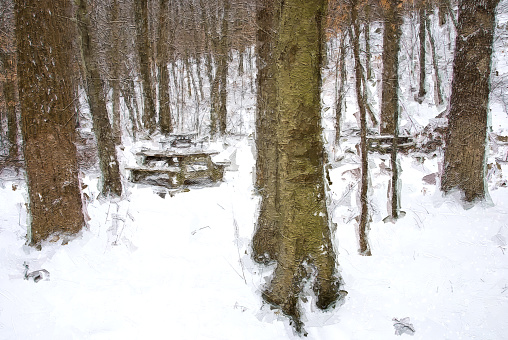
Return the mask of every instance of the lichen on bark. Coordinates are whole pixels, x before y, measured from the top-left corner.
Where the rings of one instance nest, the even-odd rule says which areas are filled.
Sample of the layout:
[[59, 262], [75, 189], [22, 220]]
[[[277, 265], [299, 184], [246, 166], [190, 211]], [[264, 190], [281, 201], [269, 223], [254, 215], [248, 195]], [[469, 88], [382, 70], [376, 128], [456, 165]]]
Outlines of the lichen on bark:
[[277, 146], [277, 158], [269, 160], [276, 166], [277, 214], [277, 228], [276, 259], [277, 263], [273, 279], [263, 294], [265, 301], [280, 308], [284, 314], [292, 318], [297, 331], [301, 331], [301, 323], [298, 302], [306, 278], [312, 274], [315, 278], [313, 289], [317, 298], [316, 305], [323, 310], [329, 307], [338, 300], [340, 280], [337, 271], [335, 254], [332, 244], [327, 210], [324, 177], [324, 151], [321, 133], [321, 106], [320, 99], [323, 38], [322, 26], [324, 18], [325, 1], [321, 0], [302, 1], [294, 0], [287, 0], [280, 3], [278, 33], [274, 53], [276, 65], [275, 72], [275, 84], [277, 96], [277, 124], [275, 129]]

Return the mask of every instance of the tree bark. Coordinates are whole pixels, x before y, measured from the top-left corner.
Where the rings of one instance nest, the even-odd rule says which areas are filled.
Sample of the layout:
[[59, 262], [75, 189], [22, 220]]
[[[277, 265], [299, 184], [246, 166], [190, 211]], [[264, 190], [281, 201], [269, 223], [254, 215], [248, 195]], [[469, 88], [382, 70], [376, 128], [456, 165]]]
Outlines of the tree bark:
[[121, 82], [121, 88], [124, 99], [129, 112], [129, 116], [131, 124], [132, 137], [136, 140], [137, 139], [138, 125], [138, 121], [137, 116], [139, 115], [139, 111], [136, 98], [135, 98], [133, 81], [131, 78], [127, 78], [122, 84]]
[[426, 17], [426, 24], [427, 34], [429, 38], [433, 63], [434, 72], [436, 80], [435, 88], [437, 101], [436, 105], [442, 105], [444, 102], [442, 93], [441, 84], [442, 83], [440, 74], [435, 44], [435, 40], [431, 32], [431, 22], [428, 14]]
[[156, 113], [153, 95], [152, 84], [150, 54], [150, 43], [148, 35], [148, 0], [136, 0], [134, 3], [135, 18], [137, 38], [136, 41], [136, 45], [140, 66], [140, 72], [142, 84], [143, 98], [144, 107], [142, 119], [144, 127], [147, 131], [150, 134], [154, 133], [156, 128]]
[[332, 246], [326, 202], [324, 178], [324, 151], [321, 133], [321, 102], [320, 98], [321, 80], [320, 69], [323, 57], [323, 26], [325, 18], [325, 0], [286, 0], [280, 3], [280, 19], [275, 57], [277, 61], [276, 79], [279, 123], [277, 127], [278, 156], [277, 163], [279, 198], [279, 224], [280, 234], [276, 269], [269, 287], [263, 294], [264, 300], [280, 308], [284, 314], [292, 318], [296, 331], [302, 332], [302, 323], [297, 305], [304, 278], [314, 274], [315, 280], [313, 288], [317, 298], [316, 305], [325, 310], [339, 298], [339, 281], [337, 277], [335, 254]]
[[455, 54], [453, 68], [452, 92], [450, 100], [450, 110], [448, 115], [449, 125], [445, 140], [446, 145], [444, 159], [444, 169], [441, 181], [441, 188], [444, 193], [448, 193], [454, 189], [458, 189], [466, 203], [485, 198], [486, 192], [485, 177], [486, 137], [488, 120], [489, 86], [493, 40], [495, 24], [495, 8], [500, 0], [488, 0], [482, 1], [462, 0], [459, 5], [459, 14]]
[[173, 129], [171, 117], [169, 89], [168, 53], [167, 52], [168, 34], [168, 27], [166, 18], [168, 14], [167, 8], [168, 0], [160, 0], [159, 5], [160, 16], [159, 17], [159, 38], [157, 48], [157, 66], [159, 78], [159, 126], [161, 134], [167, 134], [171, 133]]
[[114, 140], [116, 145], [120, 145], [122, 142], [122, 125], [120, 109], [120, 67], [121, 63], [120, 58], [117, 57], [120, 50], [121, 43], [121, 39], [119, 19], [119, 0], [113, 0], [111, 9], [112, 41], [112, 47], [109, 51], [110, 58], [113, 62], [112, 69], [112, 78], [111, 83], [113, 104], [112, 109], [113, 113], [112, 117], [113, 133]]
[[217, 136], [224, 136], [226, 132], [227, 122], [227, 109], [226, 105], [227, 101], [227, 86], [228, 64], [229, 45], [228, 26], [230, 7], [230, 0], [223, 0], [224, 9], [223, 10], [220, 28], [220, 32], [217, 37], [214, 38], [214, 46], [216, 62], [216, 72], [213, 83], [211, 96], [212, 104], [211, 131], [212, 135]]
[[3, 94], [6, 108], [7, 124], [7, 136], [9, 144], [8, 159], [12, 161], [17, 160], [19, 156], [18, 135], [18, 123], [16, 107], [18, 103], [16, 93], [17, 89], [16, 68], [16, 60], [14, 52], [0, 50], [0, 61], [3, 65], [5, 80], [3, 83]]
[[18, 63], [19, 96], [21, 108], [23, 137], [31, 220], [28, 236], [31, 245], [38, 245], [54, 234], [54, 239], [79, 232], [84, 224], [75, 143], [75, 128], [73, 122], [74, 114], [72, 104], [74, 100], [72, 83], [74, 74], [71, 67], [73, 59], [73, 43], [75, 36], [75, 31], [71, 20], [65, 19], [73, 17], [71, 2], [62, 0], [40, 1], [17, 0], [15, 4]]
[[89, 101], [93, 124], [93, 128], [96, 138], [98, 149], [100, 169], [102, 174], [101, 182], [101, 194], [105, 196], [121, 196], [122, 192], [122, 187], [119, 167], [112, 130], [108, 115], [101, 77], [98, 64], [94, 56], [97, 49], [90, 35], [89, 29], [90, 27], [89, 10], [86, 0], [77, 0], [77, 10], [76, 15], [80, 37], [81, 64], [85, 78], [84, 82]]
[[365, 7], [365, 14], [366, 18], [364, 26], [365, 40], [365, 53], [366, 63], [365, 61], [366, 67], [366, 78], [367, 80], [371, 80], [373, 76], [372, 67], [372, 61], [371, 63], [372, 56], [370, 42], [370, 15], [371, 5], [367, 3]]
[[399, 8], [400, 0], [389, 0], [385, 9], [385, 19], [383, 39], [383, 51], [382, 92], [381, 113], [380, 134], [392, 134], [395, 128], [394, 115], [395, 111], [398, 110], [398, 58], [402, 19]]
[[361, 169], [360, 209], [359, 232], [359, 242], [360, 246], [359, 251], [361, 255], [370, 256], [371, 252], [367, 236], [370, 218], [368, 208], [368, 161], [366, 105], [365, 100], [362, 95], [362, 87], [363, 77], [360, 56], [360, 39], [358, 11], [358, 0], [352, 1], [351, 16], [353, 27], [353, 31], [351, 35], [353, 43], [354, 66], [356, 82], [356, 94], [360, 115], [360, 147]]
[[257, 42], [256, 46], [258, 62], [257, 82], [256, 143], [257, 156], [256, 161], [256, 187], [262, 197], [257, 224], [257, 228], [253, 238], [253, 258], [257, 261], [266, 263], [276, 260], [279, 240], [278, 215], [278, 179], [277, 168], [278, 152], [276, 131], [278, 126], [276, 87], [276, 62], [274, 54], [277, 38], [279, 8], [278, 1], [266, 0], [258, 0], [256, 12], [257, 32]]
[[347, 75], [346, 64], [346, 52], [345, 43], [347, 36], [347, 30], [343, 30], [341, 34], [339, 51], [339, 55], [337, 59], [336, 70], [336, 82], [339, 82], [336, 87], [336, 97], [335, 110], [336, 114], [335, 121], [335, 142], [338, 146], [340, 139], [341, 131], [342, 111], [342, 107], [344, 102], [345, 96], [345, 84]]
[[426, 94], [425, 83], [426, 85], [426, 69], [425, 60], [426, 50], [425, 46], [426, 42], [426, 32], [425, 28], [426, 24], [425, 18], [426, 18], [425, 2], [421, 2], [419, 10], [419, 42], [420, 46], [419, 65], [419, 83], [418, 102], [422, 103]]

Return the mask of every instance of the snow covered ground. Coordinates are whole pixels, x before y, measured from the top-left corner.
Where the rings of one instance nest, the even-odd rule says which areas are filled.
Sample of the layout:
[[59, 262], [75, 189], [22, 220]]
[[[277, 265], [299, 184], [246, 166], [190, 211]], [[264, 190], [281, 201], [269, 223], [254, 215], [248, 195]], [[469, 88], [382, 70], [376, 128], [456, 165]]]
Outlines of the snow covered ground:
[[[48, 243], [40, 252], [25, 245], [26, 223], [26, 187], [22, 180], [3, 178], [0, 192], [0, 339], [126, 339], [157, 338], [194, 339], [282, 339], [294, 336], [286, 320], [262, 304], [260, 293], [270, 270], [252, 263], [249, 255], [258, 198], [253, 192], [252, 177], [254, 162], [251, 139], [231, 140], [237, 152], [238, 171], [226, 173], [225, 181], [217, 186], [191, 189], [171, 195], [164, 189], [128, 184], [129, 193], [126, 199], [116, 202], [98, 200], [97, 178], [86, 177], [90, 221], [88, 230], [65, 246]], [[337, 167], [331, 171], [333, 201], [335, 205], [334, 221], [339, 225], [335, 234], [339, 262], [348, 295], [343, 306], [326, 313], [314, 309], [311, 298], [304, 304], [306, 329], [311, 339], [396, 339], [393, 318], [409, 317], [416, 331], [414, 339], [504, 339], [508, 333], [508, 265], [506, 251], [508, 232], [508, 188], [499, 188], [490, 191], [492, 203], [466, 210], [453, 199], [443, 199], [435, 186], [422, 181], [423, 176], [437, 171], [437, 160], [428, 160], [422, 165], [407, 157], [402, 160], [402, 209], [408, 214], [395, 224], [381, 222], [386, 213], [386, 188], [388, 177], [378, 165], [372, 168], [372, 205], [375, 209], [370, 235], [373, 257], [359, 256], [354, 220], [348, 220], [354, 208], [356, 197], [342, 198], [350, 182], [348, 167]], [[24, 280], [24, 262], [29, 264], [31, 270], [46, 269], [50, 274], [49, 280]]]
[[[127, 193], [121, 201], [98, 199], [98, 174], [90, 170], [83, 179], [88, 200], [89, 227], [65, 246], [49, 242], [39, 251], [25, 245], [27, 225], [27, 192], [23, 176], [7, 169], [0, 174], [0, 339], [244, 339], [296, 339], [286, 319], [262, 303], [261, 292], [273, 269], [255, 264], [250, 257], [250, 241], [253, 235], [259, 198], [253, 190], [254, 144], [252, 137], [227, 138], [227, 146], [216, 144], [229, 156], [236, 155], [237, 171], [226, 171], [224, 182], [217, 185], [174, 192], [164, 189], [124, 182]], [[506, 339], [508, 335], [508, 187], [508, 165], [504, 162], [489, 172], [489, 201], [466, 210], [454, 197], [442, 198], [434, 174], [439, 171], [440, 155], [422, 161], [407, 155], [401, 158], [402, 177], [401, 208], [407, 215], [395, 223], [383, 223], [388, 207], [387, 190], [390, 173], [384, 167], [390, 164], [379, 155], [371, 155], [371, 187], [370, 204], [372, 220], [369, 236], [373, 257], [359, 256], [355, 218], [357, 214], [358, 160], [354, 146], [344, 141], [339, 148], [328, 148], [335, 160], [330, 171], [330, 205], [337, 228], [334, 239], [341, 271], [348, 294], [343, 305], [327, 312], [316, 310], [311, 294], [302, 305], [305, 327], [309, 339], [389, 339], [410, 338], [409, 334], [395, 335], [394, 318], [411, 323], [415, 331], [413, 339]], [[404, 106], [421, 128], [440, 110], [427, 101], [420, 105], [410, 101], [407, 93]], [[492, 102], [492, 132], [506, 135], [508, 120], [503, 101]], [[508, 71], [506, 54], [501, 43], [496, 50], [495, 64], [503, 77]], [[332, 76], [325, 74], [324, 106], [332, 107], [334, 80]], [[506, 159], [508, 146], [491, 144], [489, 162]], [[45, 269], [50, 275], [37, 282], [24, 279], [26, 262], [30, 271]], [[349, 97], [344, 127], [354, 127], [354, 97]], [[324, 134], [331, 141], [330, 129], [333, 110], [328, 110]], [[133, 145], [126, 145], [122, 158], [123, 164], [132, 161], [129, 154]], [[251, 116], [253, 111], [248, 98], [241, 105]], [[243, 132], [252, 126], [252, 117], [245, 117]], [[378, 93], [380, 89], [373, 84], [370, 92]], [[409, 91], [407, 82], [400, 86]], [[402, 120], [410, 125], [408, 115]]]

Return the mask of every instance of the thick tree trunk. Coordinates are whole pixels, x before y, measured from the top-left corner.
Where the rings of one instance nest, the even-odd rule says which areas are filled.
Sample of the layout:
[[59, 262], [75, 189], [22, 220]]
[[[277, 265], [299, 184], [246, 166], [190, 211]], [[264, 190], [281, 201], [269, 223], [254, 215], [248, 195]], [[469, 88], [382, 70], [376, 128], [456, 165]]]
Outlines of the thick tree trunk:
[[395, 111], [398, 110], [398, 58], [402, 19], [399, 7], [400, 0], [389, 0], [385, 12], [385, 19], [383, 41], [383, 51], [382, 92], [381, 113], [380, 134], [392, 134], [395, 128], [394, 115]]
[[81, 61], [83, 72], [85, 76], [85, 84], [90, 106], [93, 124], [93, 129], [96, 137], [98, 149], [100, 169], [102, 174], [101, 193], [105, 196], [121, 196], [122, 192], [122, 187], [119, 166], [111, 126], [108, 115], [103, 89], [103, 84], [97, 62], [94, 57], [96, 49], [89, 33], [90, 24], [87, 0], [77, 0], [78, 9], [76, 15], [80, 37], [80, 43]]
[[28, 236], [31, 244], [36, 246], [54, 234], [54, 239], [79, 232], [84, 224], [75, 142], [74, 112], [71, 104], [74, 100], [72, 83], [74, 76], [71, 68], [73, 57], [72, 47], [75, 36], [75, 30], [71, 21], [63, 18], [73, 18], [71, 3], [63, 0], [45, 1], [33, 1], [17, 0], [15, 5], [18, 63], [19, 96], [21, 107], [25, 162], [27, 174], [31, 221]]
[[257, 83], [256, 142], [257, 155], [256, 162], [256, 186], [262, 196], [257, 225], [257, 229], [253, 239], [253, 258], [259, 262], [268, 262], [276, 259], [280, 234], [278, 227], [278, 177], [277, 168], [278, 152], [276, 131], [278, 125], [276, 87], [276, 81], [275, 76], [276, 66], [274, 53], [277, 39], [279, 8], [273, 0], [258, 0], [256, 12], [257, 32], [257, 54], [258, 62]]
[[444, 159], [444, 169], [441, 181], [441, 190], [446, 193], [456, 189], [463, 194], [463, 199], [468, 202], [484, 198], [486, 194], [485, 176], [486, 138], [488, 118], [489, 88], [493, 39], [495, 23], [495, 8], [500, 0], [488, 0], [482, 1], [462, 0], [459, 5], [459, 15], [453, 71], [452, 90], [450, 102], [450, 110], [448, 115], [449, 125], [445, 139], [446, 145]]
[[367, 233], [369, 228], [369, 224], [370, 218], [368, 208], [368, 159], [367, 136], [367, 131], [366, 104], [362, 94], [362, 87], [363, 77], [361, 68], [359, 36], [360, 37], [358, 17], [357, 1], [352, 2], [351, 14], [353, 26], [353, 31], [351, 35], [353, 43], [354, 66], [356, 82], [356, 94], [360, 115], [360, 145], [361, 167], [360, 211], [359, 230], [359, 241], [360, 247], [359, 251], [361, 255], [370, 256], [371, 254]]
[[279, 123], [277, 127], [278, 157], [277, 162], [279, 197], [279, 224], [280, 234], [276, 269], [270, 286], [263, 294], [265, 301], [281, 308], [282, 312], [293, 319], [297, 331], [301, 332], [302, 323], [297, 305], [304, 278], [315, 274], [314, 290], [319, 308], [325, 309], [333, 304], [339, 296], [339, 281], [337, 277], [335, 254], [332, 247], [324, 184], [324, 151], [321, 133], [321, 113], [320, 97], [321, 79], [320, 68], [322, 64], [323, 35], [322, 26], [325, 19], [325, 0], [286, 0], [280, 4], [280, 20], [277, 45], [275, 57], [277, 61], [276, 79]]
[[142, 119], [144, 128], [151, 134], [156, 130], [156, 113], [152, 87], [151, 67], [150, 56], [150, 43], [148, 35], [148, 0], [136, 0], [134, 3], [135, 19], [137, 36], [136, 45], [140, 66], [140, 74], [142, 83], [143, 99], [144, 107]]
[[171, 133], [173, 129], [171, 117], [169, 89], [168, 53], [167, 52], [168, 34], [168, 27], [166, 18], [168, 14], [167, 8], [168, 0], [160, 0], [159, 7], [160, 14], [159, 19], [159, 38], [157, 48], [157, 66], [159, 78], [159, 126], [161, 134], [167, 134]]

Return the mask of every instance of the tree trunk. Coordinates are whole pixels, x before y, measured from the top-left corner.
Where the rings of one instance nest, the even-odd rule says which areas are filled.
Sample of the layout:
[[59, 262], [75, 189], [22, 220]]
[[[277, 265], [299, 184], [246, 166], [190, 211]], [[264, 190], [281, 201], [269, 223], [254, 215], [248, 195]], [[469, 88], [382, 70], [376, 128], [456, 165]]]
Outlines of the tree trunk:
[[277, 39], [279, 9], [273, 0], [258, 0], [256, 12], [257, 33], [257, 52], [258, 64], [257, 83], [256, 142], [257, 155], [256, 162], [256, 186], [262, 198], [257, 224], [257, 229], [253, 238], [253, 257], [256, 261], [267, 263], [276, 259], [277, 255], [279, 238], [278, 219], [278, 191], [277, 168], [278, 152], [276, 131], [278, 126], [276, 84], [275, 78], [276, 66], [274, 53]]
[[467, 202], [485, 198], [486, 193], [485, 176], [486, 138], [488, 119], [489, 87], [493, 39], [495, 24], [495, 8], [500, 0], [488, 0], [482, 1], [464, 0], [460, 2], [455, 54], [453, 68], [452, 92], [450, 100], [449, 122], [448, 131], [445, 137], [446, 146], [444, 158], [444, 170], [441, 181], [441, 188], [444, 193], [448, 193], [453, 189], [457, 189], [463, 195], [463, 199]]
[[335, 254], [332, 247], [324, 183], [324, 151], [321, 133], [321, 109], [320, 100], [322, 55], [324, 37], [323, 32], [325, 0], [309, 0], [304, 2], [297, 0], [286, 0], [280, 4], [280, 20], [275, 58], [277, 62], [276, 80], [279, 123], [277, 127], [278, 156], [277, 164], [279, 199], [279, 224], [280, 234], [276, 269], [269, 288], [262, 294], [265, 300], [281, 309], [283, 313], [293, 319], [296, 331], [302, 332], [302, 324], [297, 306], [304, 278], [311, 276], [315, 277], [313, 288], [317, 298], [317, 307], [325, 309], [333, 304], [339, 296], [339, 281], [337, 277]]
[[435, 44], [435, 40], [431, 32], [431, 22], [428, 14], [426, 17], [426, 24], [427, 34], [429, 38], [433, 62], [433, 66], [436, 80], [435, 81], [435, 88], [437, 100], [437, 105], [441, 105], [444, 103], [443, 98], [441, 87], [441, 77], [439, 73], [438, 61], [437, 56]]
[[402, 19], [399, 7], [400, 0], [389, 0], [385, 12], [385, 19], [383, 39], [383, 52], [382, 91], [380, 134], [392, 134], [395, 128], [394, 116], [395, 111], [398, 110], [398, 58]]
[[421, 6], [419, 10], [419, 42], [420, 46], [419, 65], [419, 83], [418, 102], [422, 103], [426, 94], [425, 83], [426, 85], [425, 77], [426, 73], [425, 60], [426, 48], [425, 50], [426, 38], [425, 29], [426, 23], [425, 19], [426, 17], [426, 13], [424, 3], [420, 3]]
[[370, 218], [368, 210], [368, 160], [366, 104], [362, 94], [362, 84], [363, 78], [361, 66], [359, 37], [360, 35], [358, 17], [358, 3], [356, 0], [352, 2], [351, 14], [351, 18], [353, 25], [353, 31], [351, 35], [353, 43], [354, 66], [356, 82], [356, 94], [360, 115], [360, 145], [361, 167], [361, 175], [360, 206], [359, 235], [359, 241], [360, 247], [359, 251], [361, 255], [370, 256], [371, 254], [367, 233], [369, 228], [369, 224]]
[[137, 36], [136, 45], [140, 66], [140, 72], [142, 84], [144, 109], [142, 119], [144, 127], [148, 132], [150, 134], [154, 133], [156, 128], [156, 111], [153, 97], [151, 73], [150, 51], [151, 49], [148, 34], [148, 0], [136, 0], [134, 3], [135, 19]]
[[122, 187], [120, 173], [112, 131], [108, 115], [103, 89], [103, 84], [96, 59], [94, 58], [94, 54], [97, 48], [90, 36], [89, 30], [90, 26], [89, 13], [88, 6], [86, 0], [77, 0], [78, 7], [76, 14], [80, 39], [81, 64], [85, 77], [84, 81], [87, 92], [98, 149], [100, 167], [102, 175], [102, 185], [101, 194], [105, 196], [121, 196], [122, 192]]
[[19, 95], [22, 118], [22, 129], [30, 206], [31, 221], [28, 233], [29, 242], [33, 245], [38, 245], [53, 235], [55, 240], [79, 232], [84, 225], [84, 221], [76, 154], [74, 118], [72, 103], [74, 99], [72, 82], [74, 77], [71, 66], [73, 59], [73, 46], [75, 31], [71, 20], [61, 18], [73, 18], [71, 2], [61, 0], [32, 2], [29, 6], [26, 1], [17, 0], [15, 5], [18, 64]]
[[113, 113], [112, 117], [113, 133], [114, 140], [116, 145], [120, 145], [122, 142], [122, 126], [120, 108], [120, 69], [121, 61], [118, 56], [121, 44], [119, 17], [119, 0], [113, 0], [111, 12], [112, 40], [112, 46], [109, 50], [109, 54], [112, 61], [112, 77], [111, 84], [113, 101], [112, 109]]
[[167, 7], [167, 0], [160, 0], [159, 7], [160, 14], [159, 19], [159, 38], [157, 48], [157, 66], [159, 77], [159, 126], [161, 134], [167, 134], [171, 133], [173, 129], [172, 125], [170, 104], [169, 87], [168, 55], [167, 51], [168, 35], [168, 27], [166, 18], [168, 14]]
[[347, 36], [347, 30], [343, 30], [341, 34], [339, 51], [339, 55], [337, 59], [336, 70], [336, 82], [339, 82], [336, 87], [336, 97], [335, 110], [336, 114], [335, 125], [335, 142], [338, 146], [340, 139], [341, 131], [342, 111], [342, 107], [344, 102], [345, 96], [345, 84], [347, 75], [346, 64], [346, 52], [345, 43]]
[[121, 83], [121, 88], [125, 103], [128, 109], [131, 123], [131, 127], [132, 135], [135, 141], [137, 138], [138, 127], [137, 120], [138, 122], [137, 116], [139, 113], [139, 111], [136, 98], [135, 99], [133, 80], [130, 78], [126, 79], [125, 78], [125, 82]]
[[441, 26], [445, 24], [446, 24], [446, 17], [450, 10], [449, 11], [450, 3], [449, 5], [450, 0], [438, 0], [438, 11], [439, 25]]
[[9, 144], [8, 159], [12, 161], [17, 160], [19, 155], [18, 136], [18, 122], [16, 108], [17, 103], [16, 88], [16, 61], [14, 53], [7, 51], [0, 51], [0, 61], [4, 67], [5, 80], [3, 83], [3, 94], [5, 102], [7, 119], [7, 135]]
[[214, 46], [216, 62], [216, 73], [212, 90], [212, 105], [213, 111], [211, 129], [212, 135], [224, 136], [226, 132], [227, 122], [227, 86], [228, 64], [229, 43], [228, 26], [230, 7], [230, 0], [224, 0], [224, 7], [219, 37], [215, 38], [215, 42]]
[[365, 7], [365, 14], [366, 18], [364, 26], [365, 39], [365, 43], [366, 71], [366, 78], [367, 80], [371, 80], [373, 76], [372, 67], [372, 61], [371, 63], [372, 56], [370, 42], [370, 13], [371, 5], [367, 3]]

